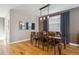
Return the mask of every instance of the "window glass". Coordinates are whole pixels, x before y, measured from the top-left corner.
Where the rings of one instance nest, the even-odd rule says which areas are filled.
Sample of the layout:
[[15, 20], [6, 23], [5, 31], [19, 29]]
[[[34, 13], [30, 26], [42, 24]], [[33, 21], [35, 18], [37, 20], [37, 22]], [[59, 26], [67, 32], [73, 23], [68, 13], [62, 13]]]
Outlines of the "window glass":
[[49, 31], [55, 31], [60, 32], [60, 15], [56, 15], [58, 16], [50, 17], [49, 22]]

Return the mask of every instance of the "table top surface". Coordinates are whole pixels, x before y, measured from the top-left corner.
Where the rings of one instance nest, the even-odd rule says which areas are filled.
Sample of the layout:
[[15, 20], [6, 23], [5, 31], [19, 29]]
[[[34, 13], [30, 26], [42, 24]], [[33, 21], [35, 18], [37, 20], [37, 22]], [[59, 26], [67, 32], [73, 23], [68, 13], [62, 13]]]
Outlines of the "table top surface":
[[47, 36], [50, 38], [59, 39], [61, 39], [61, 37], [55, 36], [56, 37], [51, 36]]
[[[48, 38], [58, 39], [62, 39], [61, 38], [60, 36], [48, 36]], [[34, 36], [34, 38], [38, 38], [38, 36]]]

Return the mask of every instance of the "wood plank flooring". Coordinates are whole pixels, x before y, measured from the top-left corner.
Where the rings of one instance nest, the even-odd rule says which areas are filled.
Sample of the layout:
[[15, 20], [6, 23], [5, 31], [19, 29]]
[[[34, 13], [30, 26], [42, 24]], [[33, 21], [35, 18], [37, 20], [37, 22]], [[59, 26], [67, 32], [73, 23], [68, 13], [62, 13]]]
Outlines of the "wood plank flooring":
[[1, 40], [0, 38], [0, 45], [3, 45], [4, 44], [4, 40]]
[[[2, 45], [2, 44], [1, 42], [0, 49], [0, 55], [54, 55], [53, 49], [51, 50], [50, 48], [48, 52], [45, 48], [44, 52], [40, 46], [40, 48], [36, 47], [34, 47], [36, 46], [29, 43], [31, 42], [27, 41], [26, 42], [22, 42], [8, 45], [6, 46]], [[68, 44], [66, 49], [62, 49], [62, 55], [79, 55], [79, 47], [69, 45]], [[56, 55], [58, 55], [58, 51], [56, 49]], [[62, 46], [62, 48], [63, 48], [63, 47]]]
[[[51, 49], [48, 51], [45, 49], [43, 52], [42, 48], [35, 47], [34, 45], [31, 45], [29, 41], [27, 42], [22, 42], [14, 44], [12, 44], [10, 45], [10, 49], [11, 53], [9, 54], [18, 55], [54, 55], [53, 48], [51, 51]], [[72, 46], [68, 45], [66, 49], [62, 49], [62, 55], [79, 55], [79, 47]], [[56, 49], [56, 55], [58, 55], [58, 51]]]

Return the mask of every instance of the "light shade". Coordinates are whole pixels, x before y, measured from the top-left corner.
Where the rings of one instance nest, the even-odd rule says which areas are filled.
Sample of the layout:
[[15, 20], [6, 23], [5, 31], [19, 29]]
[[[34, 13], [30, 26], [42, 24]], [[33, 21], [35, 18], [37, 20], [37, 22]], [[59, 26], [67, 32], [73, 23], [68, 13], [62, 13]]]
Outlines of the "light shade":
[[44, 20], [47, 18], [43, 17]]
[[41, 20], [42, 20], [41, 16], [40, 19]]
[[50, 16], [47, 16], [48, 20]]

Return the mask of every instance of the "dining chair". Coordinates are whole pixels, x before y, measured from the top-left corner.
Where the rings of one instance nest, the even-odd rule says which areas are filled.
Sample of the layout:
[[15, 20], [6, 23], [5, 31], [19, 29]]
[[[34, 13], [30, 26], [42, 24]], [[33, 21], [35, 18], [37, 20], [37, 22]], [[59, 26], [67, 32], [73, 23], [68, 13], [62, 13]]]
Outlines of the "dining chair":
[[40, 46], [42, 43], [43, 36], [43, 32], [39, 32], [38, 35], [38, 39], [39, 37], [38, 42], [38, 48], [40, 48]]
[[46, 49], [48, 45], [48, 41], [47, 32], [43, 32], [43, 34], [42, 45], [43, 51], [46, 46]]
[[49, 38], [49, 36], [54, 37], [55, 36], [55, 32], [47, 32], [48, 42], [47, 51], [48, 51], [50, 47], [52, 51], [52, 47], [51, 44], [54, 44], [53, 38]]
[[35, 44], [33, 45], [37, 46], [38, 39], [38, 35], [37, 32], [31, 32], [31, 44]]
[[31, 39], [30, 41], [32, 45], [33, 44], [33, 40], [34, 38], [35, 32], [31, 32], [30, 40]]
[[46, 32], [39, 32], [38, 36], [39, 38], [38, 43], [38, 47], [39, 49], [41, 45], [42, 47], [43, 51], [44, 50], [44, 46], [45, 47], [47, 42], [47, 38], [44, 36], [46, 36]]
[[[51, 45], [51, 51], [53, 47], [54, 49], [54, 54], [56, 54], [56, 50], [58, 50], [59, 54], [61, 54], [61, 50], [62, 46], [61, 44], [62, 38], [61, 40], [53, 38], [51, 38], [51, 42], [50, 40], [49, 45]], [[55, 33], [57, 32], [53, 32], [51, 33], [55, 36], [52, 37], [61, 37], [59, 32]], [[57, 47], [57, 48], [56, 49], [56, 47]]]

